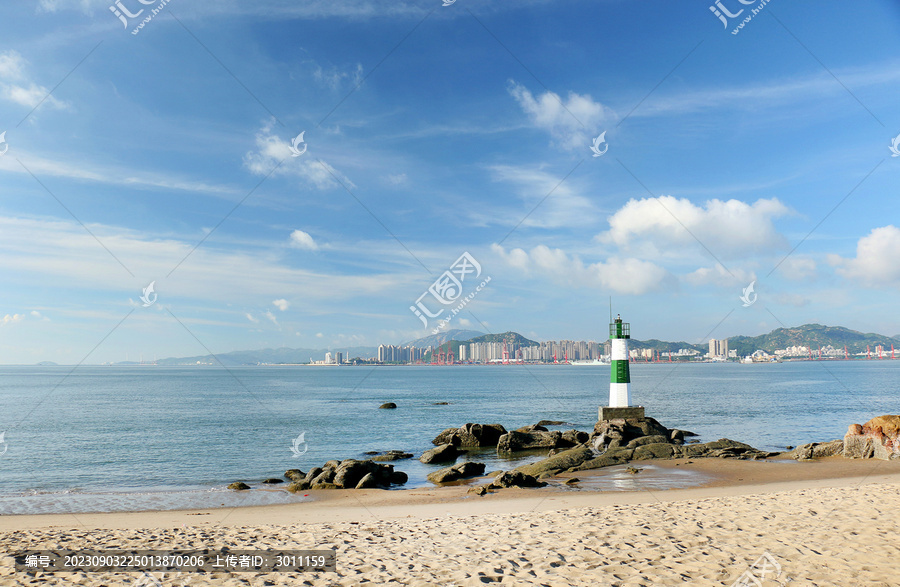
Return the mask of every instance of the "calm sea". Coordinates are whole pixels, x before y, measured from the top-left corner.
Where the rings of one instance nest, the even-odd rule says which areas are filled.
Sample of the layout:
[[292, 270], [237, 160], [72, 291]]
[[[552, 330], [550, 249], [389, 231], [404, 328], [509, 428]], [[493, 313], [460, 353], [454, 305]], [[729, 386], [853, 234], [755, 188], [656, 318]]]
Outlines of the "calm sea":
[[[250, 367], [226, 369], [209, 367], [0, 367], [0, 453], [0, 514], [50, 512], [108, 511], [276, 503], [305, 499], [282, 491], [227, 492], [223, 486], [238, 479], [255, 486], [266, 477], [279, 477], [288, 468], [307, 470], [330, 459], [364, 458], [364, 452], [397, 449], [420, 454], [441, 430], [469, 422], [500, 423], [510, 429], [548, 419], [568, 422], [560, 428], [590, 431], [608, 394], [609, 368], [561, 366], [353, 367]], [[665, 425], [696, 431], [704, 441], [726, 437], [769, 450], [842, 437], [850, 423], [862, 423], [877, 415], [900, 412], [900, 361], [845, 361], [772, 364], [637, 364], [632, 366], [632, 399]], [[426, 485], [425, 474], [435, 468], [410, 459], [394, 463], [410, 475], [409, 487]], [[471, 457], [487, 464], [489, 470], [508, 468], [514, 463], [499, 459], [492, 450]], [[376, 409], [389, 400], [400, 406], [395, 410]], [[292, 448], [302, 433], [304, 442], [295, 444], [301, 455], [295, 458]]]

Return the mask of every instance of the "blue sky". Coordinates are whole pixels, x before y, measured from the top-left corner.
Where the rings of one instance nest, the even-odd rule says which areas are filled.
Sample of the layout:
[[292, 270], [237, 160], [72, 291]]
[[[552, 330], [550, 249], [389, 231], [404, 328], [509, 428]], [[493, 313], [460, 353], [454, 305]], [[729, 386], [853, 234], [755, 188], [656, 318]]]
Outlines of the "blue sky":
[[[704, 2], [546, 1], [401, 1], [377, 3], [368, 0], [209, 2], [120, 0], [136, 18], [119, 21], [107, 0], [38, 0], [0, 6], [0, 152], [0, 297], [0, 363], [90, 363], [280, 346], [326, 348], [397, 343], [431, 333], [438, 320], [423, 324], [410, 309], [419, 299], [433, 312], [454, 307], [421, 295], [466, 251], [481, 267], [458, 285], [470, 301], [448, 325], [494, 332], [514, 330], [536, 339], [605, 339], [609, 296], [638, 338], [698, 341], [816, 322], [893, 335], [900, 333], [896, 303], [900, 277], [900, 161], [889, 148], [900, 131], [900, 58], [894, 48], [900, 35], [900, 7], [889, 1], [794, 3], [772, 0], [735, 35], [731, 32], [755, 6], [721, 0], [731, 13], [745, 11], [725, 28]], [[594, 158], [591, 141], [605, 131], [604, 155]], [[305, 153], [293, 157], [291, 142], [303, 130]], [[753, 304], [744, 308], [740, 294], [754, 280]], [[153, 281], [155, 302], [145, 308], [140, 295]], [[159, 14], [131, 34], [154, 7]]]

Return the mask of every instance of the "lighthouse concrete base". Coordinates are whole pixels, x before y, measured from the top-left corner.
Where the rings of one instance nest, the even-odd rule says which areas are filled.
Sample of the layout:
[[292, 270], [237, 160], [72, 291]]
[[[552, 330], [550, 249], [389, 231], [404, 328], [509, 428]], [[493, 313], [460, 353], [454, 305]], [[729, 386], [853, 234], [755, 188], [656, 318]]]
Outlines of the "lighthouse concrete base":
[[615, 407], [601, 406], [599, 409], [599, 420], [604, 421], [618, 419], [640, 419], [645, 418], [644, 407], [640, 406], [632, 407]]

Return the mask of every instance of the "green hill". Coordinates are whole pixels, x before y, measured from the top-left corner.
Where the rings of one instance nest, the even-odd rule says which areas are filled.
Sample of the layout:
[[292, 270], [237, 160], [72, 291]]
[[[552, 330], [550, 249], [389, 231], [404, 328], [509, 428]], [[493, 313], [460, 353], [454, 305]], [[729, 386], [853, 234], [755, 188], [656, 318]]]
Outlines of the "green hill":
[[873, 351], [877, 344], [890, 349], [891, 344], [899, 344], [900, 340], [875, 333], [864, 333], [842, 327], [834, 327], [817, 324], [807, 324], [802, 326], [790, 328], [779, 328], [767, 334], [754, 337], [738, 336], [730, 337], [728, 341], [729, 349], [735, 349], [740, 356], [749, 355], [759, 348], [768, 352], [793, 346], [804, 346], [814, 349], [820, 347], [831, 346], [837, 349], [847, 348], [850, 353], [863, 352], [868, 345]]

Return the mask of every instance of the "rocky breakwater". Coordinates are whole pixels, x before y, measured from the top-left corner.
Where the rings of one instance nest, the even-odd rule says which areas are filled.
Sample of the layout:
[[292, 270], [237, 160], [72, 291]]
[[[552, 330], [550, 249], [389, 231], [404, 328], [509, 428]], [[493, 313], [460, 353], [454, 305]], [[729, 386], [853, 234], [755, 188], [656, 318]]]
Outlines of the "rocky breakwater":
[[885, 415], [874, 418], [862, 425], [856, 424], [850, 425], [848, 431], [843, 440], [843, 456], [849, 458], [875, 458], [885, 460], [900, 460], [900, 415]]
[[587, 442], [555, 454], [544, 460], [518, 467], [516, 471], [539, 478], [544, 478], [565, 472], [580, 471], [624, 464], [634, 461], [655, 459], [704, 458], [764, 459], [779, 454], [758, 450], [749, 445], [727, 439], [705, 443], [685, 444], [685, 438], [697, 435], [689, 431], [667, 428], [652, 418], [646, 417], [638, 419], [625, 419], [605, 420], [597, 423]]

